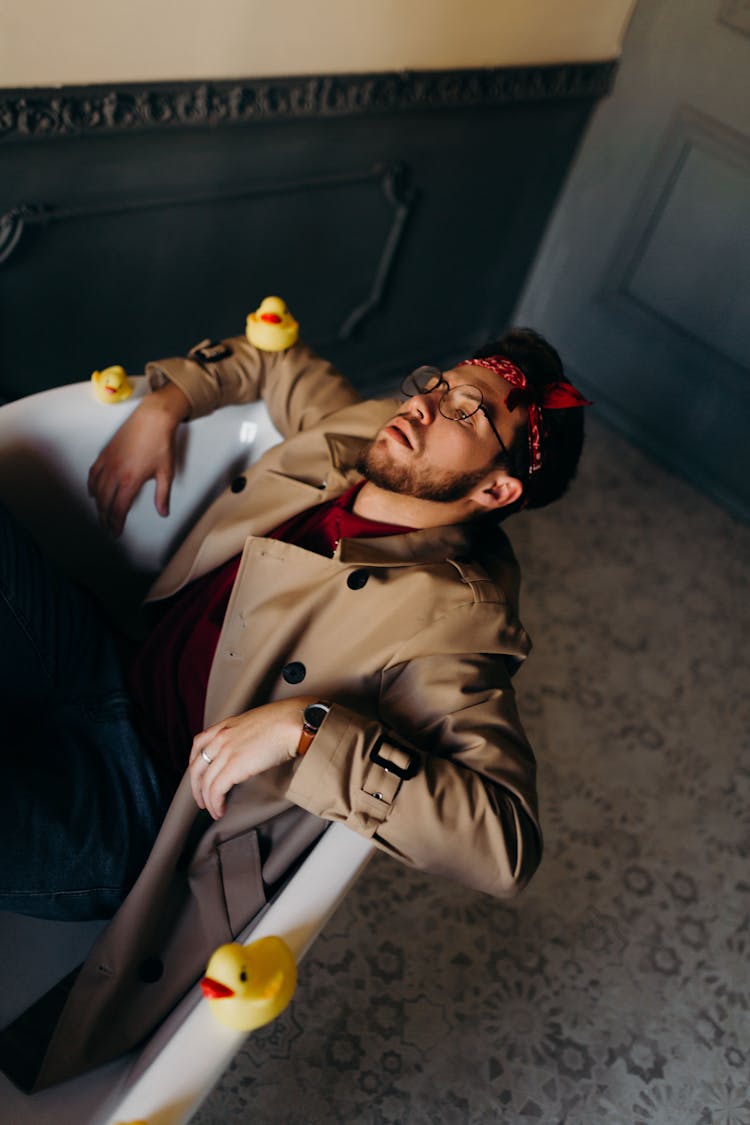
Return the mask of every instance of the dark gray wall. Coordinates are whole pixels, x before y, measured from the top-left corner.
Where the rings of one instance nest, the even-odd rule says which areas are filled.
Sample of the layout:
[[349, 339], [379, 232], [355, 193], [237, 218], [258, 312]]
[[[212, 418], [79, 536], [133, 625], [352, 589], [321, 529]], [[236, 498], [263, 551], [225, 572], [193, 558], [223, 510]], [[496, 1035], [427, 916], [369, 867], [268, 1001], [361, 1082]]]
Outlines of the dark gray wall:
[[0, 389], [7, 398], [86, 377], [97, 367], [119, 362], [135, 374], [149, 358], [182, 352], [198, 338], [242, 333], [246, 314], [269, 292], [286, 298], [307, 339], [324, 350], [365, 389], [376, 389], [412, 363], [457, 358], [504, 328], [593, 105], [612, 83], [613, 65], [598, 65], [416, 75], [385, 75], [105, 90], [0, 91]]

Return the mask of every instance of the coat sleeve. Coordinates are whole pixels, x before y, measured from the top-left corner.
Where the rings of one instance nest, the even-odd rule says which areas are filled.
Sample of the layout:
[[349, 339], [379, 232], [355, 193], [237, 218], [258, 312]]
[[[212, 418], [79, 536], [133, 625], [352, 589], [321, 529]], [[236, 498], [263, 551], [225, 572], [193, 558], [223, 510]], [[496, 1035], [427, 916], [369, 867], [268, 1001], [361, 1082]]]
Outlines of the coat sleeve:
[[187, 356], [164, 359], [147, 363], [146, 374], [152, 390], [171, 381], [182, 390], [190, 405], [188, 418], [193, 419], [210, 413], [219, 407], [264, 399], [274, 424], [281, 435], [287, 437], [317, 424], [328, 415], [360, 400], [360, 396], [348, 381], [327, 361], [318, 356], [307, 345], [299, 344], [282, 352], [265, 352], [254, 347], [242, 336], [216, 342], [205, 340], [191, 349]]
[[341, 821], [396, 858], [412, 866], [453, 879], [500, 898], [518, 893], [531, 877], [541, 859], [541, 837], [537, 815], [534, 758], [519, 719], [505, 657], [494, 654], [455, 653], [420, 656], [389, 668], [384, 674], [379, 720], [370, 720], [344, 707], [334, 705], [294, 774], [287, 796], [300, 806], [325, 819]]

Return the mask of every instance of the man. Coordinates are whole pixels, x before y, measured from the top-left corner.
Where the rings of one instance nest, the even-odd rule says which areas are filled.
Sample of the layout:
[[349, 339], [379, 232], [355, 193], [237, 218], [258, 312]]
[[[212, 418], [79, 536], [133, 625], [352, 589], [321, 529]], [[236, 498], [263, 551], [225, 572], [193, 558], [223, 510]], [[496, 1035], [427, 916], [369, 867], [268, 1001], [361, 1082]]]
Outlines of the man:
[[[120, 817], [120, 832], [128, 835], [128, 808], [142, 809], [154, 768], [165, 792], [189, 764], [143, 872], [73, 984], [40, 1070], [26, 1077], [37, 1089], [104, 1061], [142, 1039], [197, 977], [212, 949], [241, 930], [326, 824], [339, 819], [400, 860], [499, 896], [511, 895], [525, 885], [540, 860], [534, 761], [516, 711], [510, 678], [530, 646], [517, 617], [517, 566], [498, 521], [511, 510], [544, 504], [562, 493], [575, 472], [582, 441], [581, 397], [564, 379], [558, 355], [534, 333], [522, 329], [446, 373], [421, 369], [405, 386], [406, 402], [363, 402], [345, 379], [301, 344], [281, 353], [261, 353], [243, 339], [198, 345], [189, 355], [148, 365], [152, 391], [93, 464], [88, 485], [104, 523], [117, 535], [143, 482], [155, 477], [157, 509], [167, 514], [177, 425], [225, 404], [263, 397], [284, 441], [238, 479], [196, 525], [156, 583], [148, 600], [159, 616], [130, 674], [133, 738], [148, 750], [136, 770], [138, 795]], [[125, 892], [137, 850], [123, 840], [120, 879]], [[148, 815], [158, 820], [158, 801], [152, 800]]]

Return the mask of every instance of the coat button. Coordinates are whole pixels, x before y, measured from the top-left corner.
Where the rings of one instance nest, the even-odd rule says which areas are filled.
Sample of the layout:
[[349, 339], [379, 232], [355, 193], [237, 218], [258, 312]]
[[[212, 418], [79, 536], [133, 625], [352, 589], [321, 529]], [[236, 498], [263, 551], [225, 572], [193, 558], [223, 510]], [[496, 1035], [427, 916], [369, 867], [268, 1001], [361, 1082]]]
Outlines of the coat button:
[[143, 960], [138, 967], [138, 974], [141, 980], [147, 983], [153, 983], [159, 980], [163, 976], [164, 966], [160, 958], [153, 956]]
[[354, 590], [358, 590], [364, 587], [368, 580], [369, 576], [369, 572], [365, 569], [356, 569], [347, 577], [347, 584], [350, 589]]
[[282, 671], [282, 677], [288, 683], [293, 684], [297, 684], [303, 681], [306, 675], [306, 667], [302, 662], [294, 661], [286, 665]]
[[233, 479], [230, 486], [233, 493], [238, 493], [244, 490], [246, 483], [246, 479], [242, 474]]

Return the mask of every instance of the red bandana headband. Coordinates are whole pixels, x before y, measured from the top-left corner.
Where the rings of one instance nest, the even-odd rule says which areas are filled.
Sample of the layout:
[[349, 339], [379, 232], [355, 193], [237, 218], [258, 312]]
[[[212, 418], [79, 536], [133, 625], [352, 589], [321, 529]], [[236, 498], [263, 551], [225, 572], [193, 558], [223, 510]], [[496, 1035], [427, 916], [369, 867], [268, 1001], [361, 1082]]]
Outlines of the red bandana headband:
[[466, 360], [456, 366], [480, 366], [499, 375], [513, 386], [504, 400], [511, 413], [520, 403], [528, 408], [529, 451], [530, 455], [529, 475], [539, 470], [542, 464], [541, 442], [543, 409], [562, 409], [592, 405], [573, 385], [566, 381], [557, 381], [538, 387], [529, 385], [527, 378], [523, 371], [509, 360], [499, 356]]

